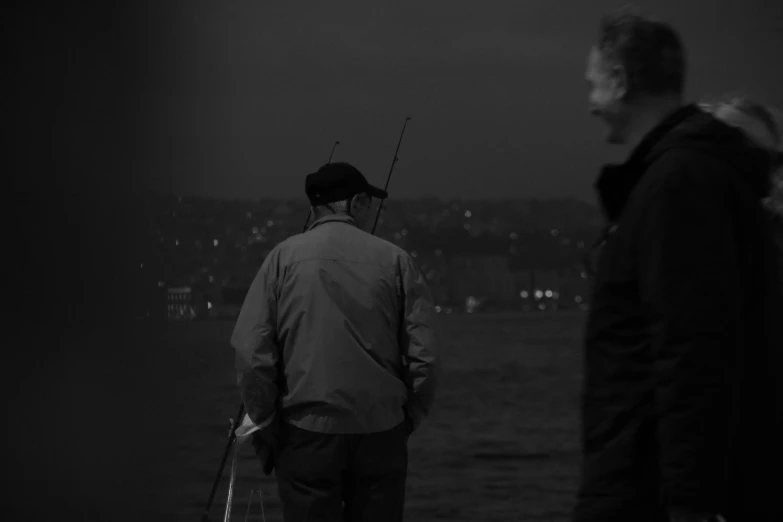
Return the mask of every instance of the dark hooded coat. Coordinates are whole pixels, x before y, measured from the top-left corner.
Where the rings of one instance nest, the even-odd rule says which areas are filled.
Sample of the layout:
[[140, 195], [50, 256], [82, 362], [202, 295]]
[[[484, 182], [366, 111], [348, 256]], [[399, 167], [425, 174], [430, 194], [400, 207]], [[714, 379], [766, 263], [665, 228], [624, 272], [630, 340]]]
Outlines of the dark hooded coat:
[[574, 521], [664, 521], [669, 508], [682, 508], [699, 512], [721, 513], [730, 521], [783, 520], [781, 397], [783, 299], [772, 222], [762, 201], [769, 193], [768, 161], [744, 139], [744, 135], [691, 105], [676, 111], [647, 135], [624, 164], [605, 167], [595, 184], [609, 225], [597, 257], [590, 309], [585, 336], [585, 371], [582, 404], [583, 468]]

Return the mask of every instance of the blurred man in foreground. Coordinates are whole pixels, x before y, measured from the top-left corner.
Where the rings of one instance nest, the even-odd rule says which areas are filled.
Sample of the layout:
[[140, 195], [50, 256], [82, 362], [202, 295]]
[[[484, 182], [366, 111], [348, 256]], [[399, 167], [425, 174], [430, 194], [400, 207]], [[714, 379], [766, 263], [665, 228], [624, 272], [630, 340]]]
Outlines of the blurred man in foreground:
[[291, 237], [275, 247], [264, 262], [247, 295], [230, 342], [235, 349], [239, 388], [248, 413], [244, 428], [257, 429], [254, 442], [268, 474], [274, 464], [285, 522], [344, 521], [402, 521], [405, 495], [408, 437], [429, 413], [438, 379], [438, 345], [435, 309], [425, 279], [403, 249], [361, 230], [371, 217], [371, 197], [386, 198], [386, 192], [370, 185], [357, 169], [346, 163], [329, 163], [306, 178], [306, 192], [311, 203], [314, 220], [305, 233]]
[[780, 380], [783, 310], [771, 230], [761, 201], [770, 195], [768, 154], [748, 143], [743, 134], [684, 101], [685, 59], [681, 39], [670, 26], [633, 14], [622, 13], [604, 18], [597, 43], [590, 52], [587, 67], [590, 110], [607, 125], [607, 141], [632, 149], [625, 164], [604, 166], [595, 186], [608, 223], [594, 273], [591, 307], [585, 333], [585, 376], [582, 407], [583, 467], [574, 520], [580, 522], [707, 521], [723, 517], [730, 522], [783, 520], [783, 504], [777, 497], [781, 489], [781, 391]]

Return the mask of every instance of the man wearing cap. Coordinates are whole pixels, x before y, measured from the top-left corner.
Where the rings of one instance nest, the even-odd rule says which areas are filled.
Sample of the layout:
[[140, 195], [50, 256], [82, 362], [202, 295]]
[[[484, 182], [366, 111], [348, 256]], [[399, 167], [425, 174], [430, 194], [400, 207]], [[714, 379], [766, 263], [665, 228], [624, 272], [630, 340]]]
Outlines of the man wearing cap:
[[279, 243], [266, 258], [248, 292], [230, 341], [236, 352], [238, 383], [247, 413], [243, 426], [245, 435], [255, 429], [254, 442], [268, 474], [274, 465], [285, 522], [316, 521], [402, 521], [407, 470], [407, 439], [431, 410], [438, 374], [438, 344], [436, 315], [429, 288], [408, 254], [400, 248], [363, 230], [371, 215], [372, 198], [385, 199], [386, 192], [369, 184], [356, 168], [346, 163], [329, 163], [306, 177], [306, 191], [315, 218], [305, 232]]

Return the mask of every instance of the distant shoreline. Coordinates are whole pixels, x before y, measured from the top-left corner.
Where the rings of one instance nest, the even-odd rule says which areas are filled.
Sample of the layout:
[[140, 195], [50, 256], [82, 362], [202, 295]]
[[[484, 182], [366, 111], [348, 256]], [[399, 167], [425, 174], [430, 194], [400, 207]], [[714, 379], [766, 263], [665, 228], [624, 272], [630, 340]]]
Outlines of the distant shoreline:
[[[487, 198], [460, 198], [456, 197], [446, 198], [432, 195], [410, 196], [395, 197], [393, 193], [389, 197], [390, 201], [405, 203], [415, 202], [450, 203], [461, 203], [465, 204], [478, 203], [498, 204], [507, 203], [540, 203], [544, 204], [555, 203], [570, 203], [583, 204], [593, 207], [597, 207], [592, 197], [587, 199], [575, 197], [517, 197], [511, 198], [507, 197]], [[146, 189], [137, 193], [155, 197], [176, 199], [180, 198], [184, 201], [198, 201], [224, 203], [251, 204], [266, 203], [307, 203], [305, 195], [282, 197], [267, 197], [261, 196], [253, 198], [247, 196], [230, 198], [205, 196], [196, 194], [176, 193], [150, 189]]]

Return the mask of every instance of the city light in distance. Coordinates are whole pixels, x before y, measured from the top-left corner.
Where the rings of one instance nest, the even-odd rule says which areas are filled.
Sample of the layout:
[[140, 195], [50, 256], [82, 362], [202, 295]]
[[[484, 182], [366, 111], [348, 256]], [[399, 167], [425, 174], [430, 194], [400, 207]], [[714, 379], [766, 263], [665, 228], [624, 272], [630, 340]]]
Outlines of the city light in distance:
[[[520, 223], [519, 216], [502, 205], [481, 207], [475, 216], [466, 204], [448, 202], [443, 207], [421, 208], [418, 203], [409, 207], [391, 207], [390, 222], [380, 229], [380, 236], [405, 249], [437, 299], [442, 301], [439, 314], [465, 313], [467, 308], [478, 314], [487, 309], [515, 309], [537, 313], [542, 302], [547, 312], [585, 308], [590, 301], [586, 285], [594, 276], [595, 258], [582, 259], [592, 245], [593, 223], [587, 213], [576, 217], [573, 225], [534, 207]], [[152, 296], [168, 295], [165, 289], [182, 284], [198, 286], [206, 295], [197, 299], [200, 313], [206, 313], [207, 300], [212, 302], [211, 316], [222, 307], [222, 291], [249, 285], [263, 258], [276, 243], [301, 229], [300, 219], [263, 200], [253, 208], [238, 203], [225, 212], [222, 203], [218, 206], [195, 199], [186, 206], [176, 206], [177, 219], [171, 218], [174, 199], [162, 201], [149, 218], [150, 248], [126, 260], [128, 264], [136, 258], [137, 274]], [[152, 266], [140, 261], [139, 256], [151, 259]], [[226, 314], [235, 307], [226, 305]], [[470, 293], [475, 298], [465, 303]]]

